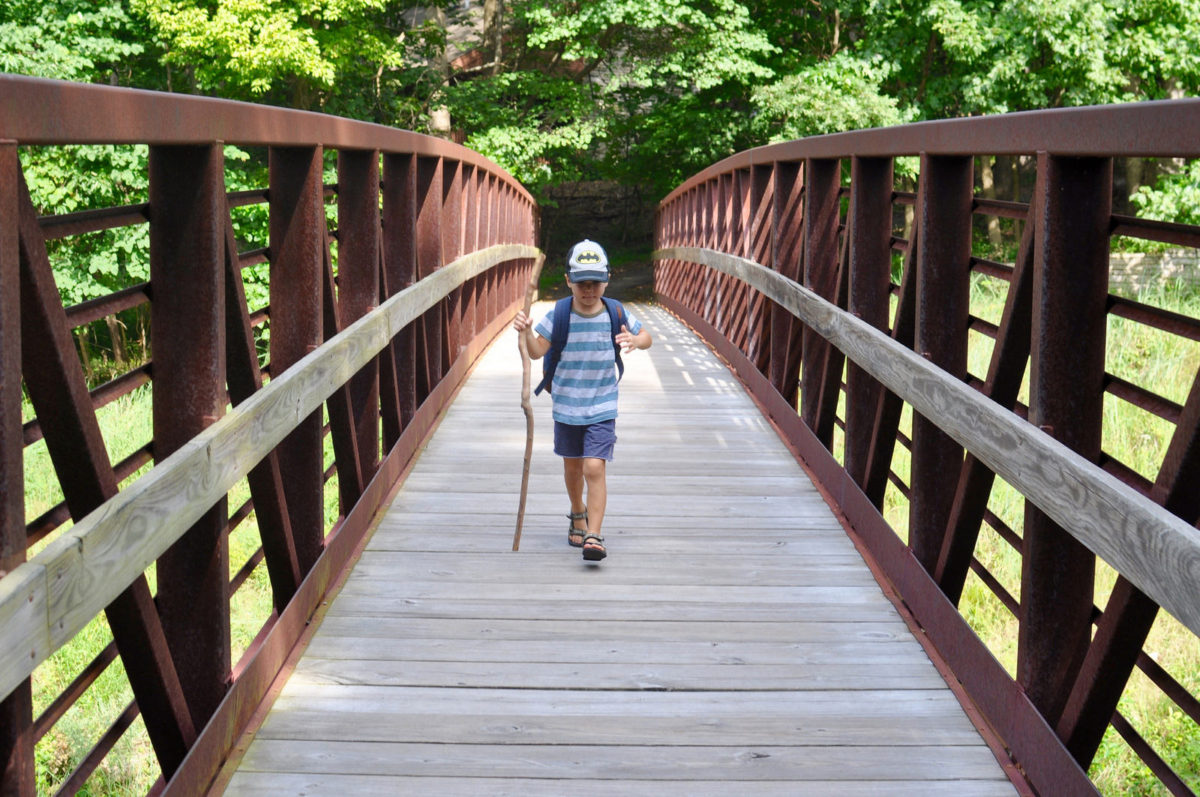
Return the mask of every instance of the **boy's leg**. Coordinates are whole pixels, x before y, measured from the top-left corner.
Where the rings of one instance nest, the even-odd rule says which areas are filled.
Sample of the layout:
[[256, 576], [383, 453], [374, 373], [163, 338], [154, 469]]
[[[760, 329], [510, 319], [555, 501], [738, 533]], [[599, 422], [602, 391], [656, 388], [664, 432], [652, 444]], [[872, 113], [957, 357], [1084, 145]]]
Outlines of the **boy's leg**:
[[587, 485], [587, 492], [588, 532], [597, 536], [601, 536], [601, 529], [605, 513], [607, 496], [606, 481], [606, 463], [604, 459], [588, 457], [580, 460], [583, 479]]
[[[583, 458], [564, 457], [564, 480], [570, 503], [570, 513], [575, 514], [583, 513], [589, 509], [584, 498], [585, 471]], [[587, 519], [572, 520], [571, 527], [575, 529], [579, 529], [581, 534], [587, 533], [589, 526], [588, 520]]]

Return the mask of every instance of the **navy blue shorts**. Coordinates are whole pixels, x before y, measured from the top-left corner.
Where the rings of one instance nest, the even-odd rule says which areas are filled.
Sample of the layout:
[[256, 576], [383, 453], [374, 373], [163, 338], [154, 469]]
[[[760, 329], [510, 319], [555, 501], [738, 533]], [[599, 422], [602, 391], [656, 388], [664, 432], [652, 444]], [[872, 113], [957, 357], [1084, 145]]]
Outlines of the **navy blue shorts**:
[[586, 425], [573, 425], [555, 421], [554, 438], [554, 453], [565, 458], [596, 458], [611, 461], [613, 457], [613, 449], [616, 441], [615, 420], [609, 420]]

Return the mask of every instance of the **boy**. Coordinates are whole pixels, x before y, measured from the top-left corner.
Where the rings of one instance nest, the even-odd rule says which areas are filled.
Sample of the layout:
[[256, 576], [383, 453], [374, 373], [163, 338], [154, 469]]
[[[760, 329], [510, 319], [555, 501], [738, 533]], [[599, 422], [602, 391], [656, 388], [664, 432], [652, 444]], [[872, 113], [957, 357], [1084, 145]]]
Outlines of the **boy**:
[[[570, 503], [568, 544], [582, 549], [583, 559], [596, 562], [606, 557], [601, 530], [606, 504], [606, 463], [612, 459], [617, 411], [618, 377], [614, 341], [623, 353], [652, 346], [651, 334], [617, 302], [614, 309], [620, 322], [620, 331], [613, 336], [613, 321], [603, 296], [609, 280], [608, 259], [601, 245], [586, 239], [572, 246], [565, 273], [571, 293], [569, 331], [550, 385], [555, 425], [554, 452], [563, 458], [565, 483]], [[526, 313], [520, 311], [512, 323], [518, 334], [525, 335], [530, 358], [541, 359], [552, 347], [554, 313], [549, 314], [534, 326]]]

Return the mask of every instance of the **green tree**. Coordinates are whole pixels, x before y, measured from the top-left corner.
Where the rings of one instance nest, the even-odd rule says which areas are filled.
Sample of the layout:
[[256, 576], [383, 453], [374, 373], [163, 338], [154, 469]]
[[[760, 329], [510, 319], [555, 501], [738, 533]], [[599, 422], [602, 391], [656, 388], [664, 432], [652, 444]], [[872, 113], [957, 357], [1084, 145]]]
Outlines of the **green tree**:
[[[521, 0], [505, 4], [508, 32], [500, 59], [488, 72], [453, 75], [444, 97], [456, 127], [465, 133], [467, 143], [515, 172], [537, 193], [546, 186], [577, 179], [615, 179], [645, 186], [649, 192], [662, 193], [673, 180], [735, 150], [745, 126], [730, 120], [745, 120], [751, 85], [774, 75], [764, 62], [775, 49], [753, 23], [745, 4], [728, 0], [658, 3], [635, 0], [596, 0], [592, 2]], [[484, 40], [479, 48], [494, 54], [496, 43]]]
[[386, 123], [411, 126], [426, 113], [425, 99], [440, 86], [441, 78], [431, 74], [433, 57], [445, 47], [445, 30], [433, 20], [410, 26], [414, 8], [439, 5], [391, 0], [228, 0], [216, 4], [207, 0], [129, 0], [133, 13], [143, 18], [164, 50], [163, 63], [173, 72], [172, 87], [219, 96], [340, 114]]

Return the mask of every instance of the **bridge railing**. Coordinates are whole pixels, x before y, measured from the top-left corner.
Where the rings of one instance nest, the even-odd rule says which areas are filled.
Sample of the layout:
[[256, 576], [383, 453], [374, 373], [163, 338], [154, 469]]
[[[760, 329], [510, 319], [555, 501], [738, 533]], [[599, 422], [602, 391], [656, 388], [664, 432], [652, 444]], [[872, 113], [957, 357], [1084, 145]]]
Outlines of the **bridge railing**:
[[[152, 745], [161, 788], [193, 794], [211, 781], [331, 586], [336, 583], [390, 491], [476, 357], [518, 307], [536, 250], [536, 206], [526, 191], [493, 163], [458, 145], [407, 132], [315, 114], [200, 98], [0, 76], [0, 602], [0, 755], [4, 795], [30, 795], [47, 788], [73, 794], [86, 783], [139, 715]], [[63, 214], [35, 207], [21, 162], [41, 147], [148, 145], [148, 187], [143, 203]], [[54, 270], [55, 239], [148, 225], [148, 281], [65, 307]], [[88, 749], [69, 755], [62, 778], [34, 769], [37, 754], [97, 681], [125, 677], [133, 695]], [[100, 385], [88, 385], [80, 331], [129, 310], [149, 316], [149, 358]], [[129, 441], [103, 431], [98, 418], [113, 401], [151, 396], [150, 440]], [[231, 193], [225, 188], [227, 145], [265, 149], [270, 184]], [[252, 579], [269, 582], [267, 606], [243, 645], [231, 643], [231, 605]], [[57, 498], [27, 518], [25, 479], [31, 450], [42, 446], [52, 461]], [[238, 240], [232, 214], [250, 206], [265, 214], [266, 240]], [[76, 671], [56, 660], [62, 690], [38, 683], [48, 661], [65, 647], [86, 662]], [[244, 275], [264, 271], [269, 295], [265, 306], [249, 306]], [[254, 539], [244, 560], [230, 561], [230, 538], [249, 529]]]
[[[740, 153], [689, 179], [659, 205], [655, 284], [661, 300], [726, 357], [847, 518], [852, 535], [997, 737], [1001, 757], [1010, 758], [1038, 794], [1092, 793], [1086, 773], [1106, 732], [1118, 734], [1172, 794], [1190, 794], [1200, 779], [1187, 758], [1148, 741], [1151, 732], [1117, 705], [1132, 675], [1160, 691], [1195, 744], [1200, 713], [1194, 672], [1169, 672], [1144, 645], [1156, 621], [1173, 627], [1171, 639], [1195, 652], [1200, 628], [1200, 378], [1197, 373], [1200, 318], [1109, 291], [1109, 244], [1116, 235], [1192, 248], [1200, 246], [1200, 228], [1114, 213], [1114, 164], [1133, 158], [1190, 158], [1200, 155], [1200, 101], [1186, 100], [936, 122], [799, 140]], [[1106, 330], [1111, 319], [1183, 341], [1188, 353], [1159, 373], [1183, 372], [1183, 396], [1164, 396], [1158, 383], [1137, 383], [1106, 366]], [[1166, 442], [1148, 474], [1117, 458], [1107, 409], [1120, 401], [1167, 428]], [[1015, 201], [984, 196], [980, 178], [998, 156], [1036, 171]], [[989, 649], [959, 613], [966, 585], [1009, 622]], [[1020, 231], [1010, 260], [976, 254], [973, 243], [998, 219]], [[1003, 311], [986, 318], [972, 301], [972, 283], [1000, 284]], [[1013, 489], [1019, 492], [1015, 514], [994, 508]], [[914, 167], [916, 190], [907, 190], [898, 172]], [[968, 368], [968, 352], [981, 347], [983, 367]]]

